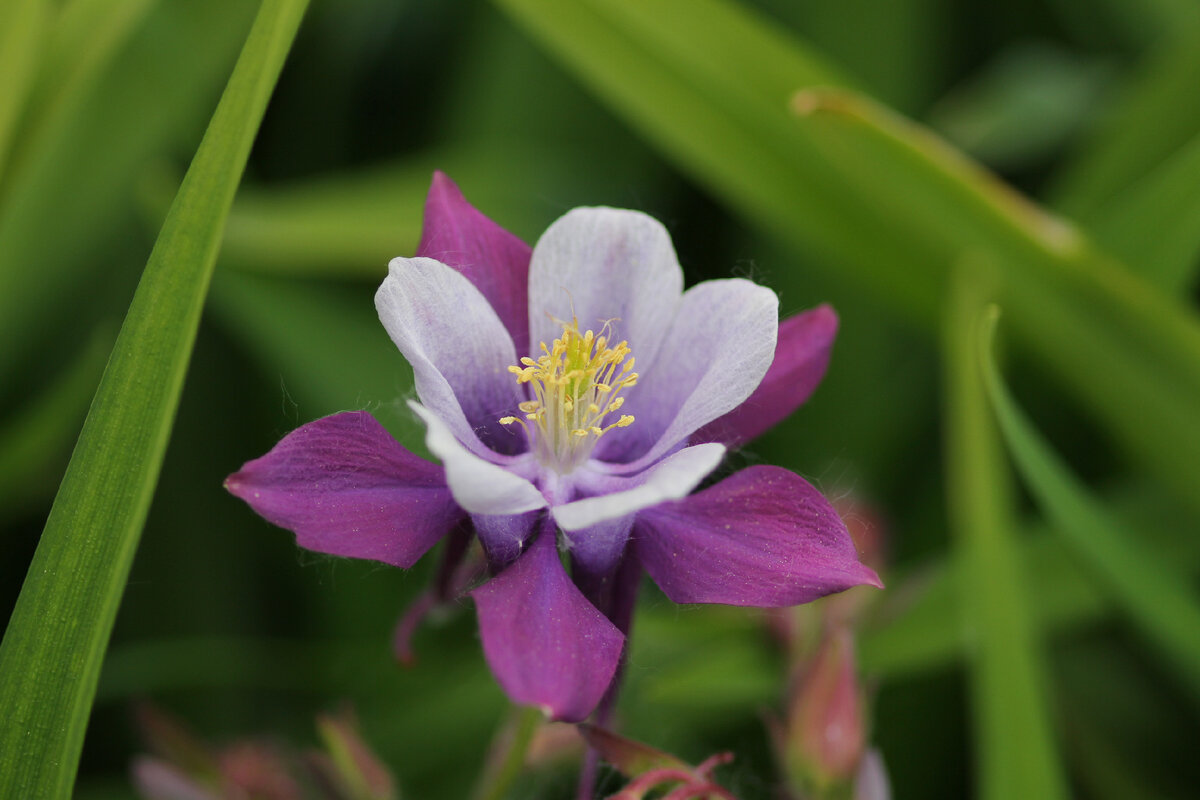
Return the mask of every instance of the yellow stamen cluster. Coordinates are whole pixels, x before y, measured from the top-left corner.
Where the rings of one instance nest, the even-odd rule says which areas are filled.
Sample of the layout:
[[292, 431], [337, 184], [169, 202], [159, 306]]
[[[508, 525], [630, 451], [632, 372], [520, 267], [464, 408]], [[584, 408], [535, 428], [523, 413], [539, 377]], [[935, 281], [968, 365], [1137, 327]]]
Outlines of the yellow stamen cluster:
[[563, 335], [548, 346], [540, 343], [541, 355], [535, 360], [527, 356], [521, 359], [521, 366], [509, 366], [509, 371], [517, 376], [518, 383], [530, 384], [534, 399], [519, 404], [525, 419], [507, 415], [499, 420], [503, 425], [522, 423], [530, 433], [538, 460], [563, 473], [569, 472], [585, 460], [599, 437], [613, 428], [626, 427], [634, 422], [634, 416], [622, 415], [614, 422], [604, 425], [604, 418], [622, 407], [626, 398], [619, 396], [623, 390], [635, 385], [638, 376], [633, 370], [634, 360], [626, 340], [610, 347], [603, 328], [598, 336], [591, 330], [580, 333], [577, 319], [564, 326]]

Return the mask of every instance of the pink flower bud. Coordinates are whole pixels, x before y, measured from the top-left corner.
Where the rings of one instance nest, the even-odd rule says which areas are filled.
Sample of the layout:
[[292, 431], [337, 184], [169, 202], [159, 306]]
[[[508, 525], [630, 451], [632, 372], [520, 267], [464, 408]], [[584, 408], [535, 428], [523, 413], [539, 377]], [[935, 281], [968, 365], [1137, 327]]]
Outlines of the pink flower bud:
[[820, 795], [835, 787], [849, 784], [856, 774], [866, 746], [866, 734], [862, 693], [856, 676], [853, 637], [848, 629], [834, 628], [826, 637], [793, 693], [788, 716], [785, 760], [794, 783], [805, 792]]

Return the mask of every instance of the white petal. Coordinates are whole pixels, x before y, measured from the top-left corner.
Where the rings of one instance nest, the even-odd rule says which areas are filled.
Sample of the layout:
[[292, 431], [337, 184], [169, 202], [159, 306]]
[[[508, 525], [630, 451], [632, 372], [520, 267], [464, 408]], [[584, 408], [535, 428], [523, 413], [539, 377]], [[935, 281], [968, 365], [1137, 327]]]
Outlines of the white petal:
[[688, 290], [654, 364], [644, 372], [639, 369], [639, 384], [632, 390], [623, 413], [631, 413], [636, 419], [630, 431], [639, 426], [638, 437], [628, 439], [650, 449], [645, 452], [621, 452], [608, 447], [597, 452], [607, 461], [628, 461], [627, 465], [613, 470], [621, 473], [641, 470], [668, 452], [702, 426], [737, 407], [750, 396], [762, 380], [773, 359], [778, 329], [778, 298], [772, 290], [742, 279], [704, 281]]
[[456, 502], [467, 511], [474, 514], [503, 515], [519, 514], [545, 507], [546, 500], [532, 483], [500, 466], [478, 457], [460, 443], [445, 423], [432, 411], [413, 401], [409, 401], [409, 405], [427, 425], [426, 444], [431, 453], [441, 461], [445, 469], [447, 483]]
[[[725, 452], [725, 446], [715, 443], [707, 443], [680, 450], [649, 469], [633, 476], [579, 475], [578, 483], [586, 488], [608, 492], [551, 508], [558, 525], [566, 531], [573, 531], [629, 514], [665, 501], [685, 497], [719, 464]], [[589, 478], [594, 482], [590, 487], [585, 483]]]
[[389, 273], [374, 297], [380, 318], [390, 336], [414, 370], [415, 386], [422, 403], [437, 412], [459, 440], [477, 454], [500, 461], [481, 441], [476, 431], [491, 431], [497, 435], [505, 435], [497, 420], [511, 413], [523, 398], [508, 367], [517, 363], [510, 335], [483, 295], [461, 273], [436, 260], [425, 258], [396, 258], [389, 263]]
[[668, 233], [659, 222], [640, 212], [607, 208], [576, 208], [548, 227], [533, 249], [529, 275], [531, 348], [536, 349], [541, 342], [549, 344], [562, 334], [562, 325], [550, 317], [569, 323], [575, 315], [582, 330], [599, 330], [607, 320], [615, 320], [611, 325], [616, 341], [627, 340], [639, 365], [651, 365], [680, 300], [684, 278]]

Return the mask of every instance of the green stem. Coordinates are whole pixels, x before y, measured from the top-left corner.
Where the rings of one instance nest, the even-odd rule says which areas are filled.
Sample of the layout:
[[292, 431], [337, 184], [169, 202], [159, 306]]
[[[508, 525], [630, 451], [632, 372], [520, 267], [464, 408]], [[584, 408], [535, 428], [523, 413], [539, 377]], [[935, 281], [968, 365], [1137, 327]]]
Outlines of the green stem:
[[545, 716], [537, 708], [514, 706], [497, 733], [472, 796], [474, 800], [502, 800], [515, 780], [524, 768], [526, 755], [534, 733]]

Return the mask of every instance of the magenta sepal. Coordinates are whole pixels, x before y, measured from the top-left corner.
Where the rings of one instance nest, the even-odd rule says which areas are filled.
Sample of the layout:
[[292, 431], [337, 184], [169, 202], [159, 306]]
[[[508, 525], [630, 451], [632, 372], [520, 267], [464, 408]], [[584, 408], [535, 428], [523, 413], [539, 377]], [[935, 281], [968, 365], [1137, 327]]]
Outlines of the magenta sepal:
[[783, 468], [753, 465], [694, 495], [640, 512], [631, 541], [643, 566], [669, 598], [678, 603], [715, 603], [743, 606], [776, 607], [800, 604], [861, 584], [882, 585], [874, 571], [860, 563], [852, 541], [840, 517], [820, 493], [805, 480]]
[[585, 598], [568, 576], [558, 556], [553, 524], [547, 517], [527, 550], [510, 567], [471, 593], [476, 603], [484, 654], [501, 687], [517, 703], [541, 708], [550, 719], [571, 722], [583, 720], [594, 709], [614, 678], [625, 636]]
[[408, 452], [367, 412], [341, 412], [305, 425], [286, 435], [268, 454], [251, 461], [226, 480], [225, 487], [271, 523], [295, 532], [298, 546], [330, 555], [368, 559], [408, 568], [465, 517], [446, 487], [442, 468]]
[[415, 256], [435, 259], [461, 272], [487, 299], [512, 337], [518, 357], [529, 352], [528, 279], [532, 248], [516, 236], [498, 225], [468, 202], [455, 182], [440, 171], [435, 171], [425, 205], [422, 235]]
[[738, 407], [704, 426], [689, 438], [689, 443], [717, 442], [733, 447], [753, 440], [783, 420], [810, 398], [825, 375], [839, 322], [836, 312], [826, 304], [790, 317], [780, 323], [774, 358], [763, 380], [749, 398]]

